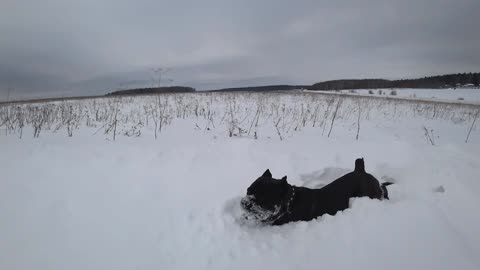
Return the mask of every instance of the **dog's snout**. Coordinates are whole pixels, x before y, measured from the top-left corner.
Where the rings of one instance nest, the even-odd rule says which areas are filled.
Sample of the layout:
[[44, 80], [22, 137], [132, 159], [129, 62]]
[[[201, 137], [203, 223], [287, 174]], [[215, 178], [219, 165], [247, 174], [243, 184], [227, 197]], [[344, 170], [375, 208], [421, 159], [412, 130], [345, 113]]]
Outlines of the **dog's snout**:
[[249, 196], [245, 196], [241, 201], [241, 204], [243, 208], [248, 210], [253, 206], [254, 200], [254, 196], [252, 195], [247, 195]]

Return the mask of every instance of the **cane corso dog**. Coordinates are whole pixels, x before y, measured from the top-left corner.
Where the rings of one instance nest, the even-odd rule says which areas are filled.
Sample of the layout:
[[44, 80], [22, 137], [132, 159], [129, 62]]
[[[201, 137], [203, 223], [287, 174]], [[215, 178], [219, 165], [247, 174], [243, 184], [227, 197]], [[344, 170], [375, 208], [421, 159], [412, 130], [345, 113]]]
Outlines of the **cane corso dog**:
[[299, 187], [288, 184], [286, 175], [280, 179], [274, 179], [268, 168], [247, 190], [247, 195], [241, 201], [241, 206], [245, 211], [245, 218], [252, 219], [264, 224], [279, 225], [294, 221], [307, 221], [326, 214], [332, 215], [349, 207], [349, 199], [355, 197], [368, 197], [372, 199], [388, 199], [388, 192], [386, 186], [393, 184], [389, 182], [381, 184], [375, 177], [370, 174], [366, 173], [363, 158], [355, 160], [355, 167], [354, 171], [339, 178], [327, 185], [319, 189], [311, 189], [303, 187]]

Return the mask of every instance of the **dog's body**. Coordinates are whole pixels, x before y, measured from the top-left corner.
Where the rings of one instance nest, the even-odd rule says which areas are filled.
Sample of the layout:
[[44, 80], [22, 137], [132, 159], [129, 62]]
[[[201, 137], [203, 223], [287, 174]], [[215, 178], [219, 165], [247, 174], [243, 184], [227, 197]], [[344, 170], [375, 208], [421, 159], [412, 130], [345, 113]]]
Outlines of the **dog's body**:
[[368, 197], [372, 199], [388, 199], [388, 193], [386, 188], [390, 183], [385, 183], [381, 185], [377, 179], [371, 175], [365, 172], [363, 159], [357, 159], [355, 163], [355, 170], [337, 179], [324, 187], [320, 189], [311, 189], [289, 185], [286, 180], [286, 176], [280, 180], [273, 179], [269, 169], [247, 189], [247, 195], [242, 201], [242, 207], [248, 212], [256, 212], [255, 215], [262, 211], [268, 214], [262, 214], [260, 220], [261, 222], [274, 225], [279, 225], [294, 221], [307, 221], [325, 214], [333, 215], [338, 212], [348, 208], [350, 198], [357, 197]]

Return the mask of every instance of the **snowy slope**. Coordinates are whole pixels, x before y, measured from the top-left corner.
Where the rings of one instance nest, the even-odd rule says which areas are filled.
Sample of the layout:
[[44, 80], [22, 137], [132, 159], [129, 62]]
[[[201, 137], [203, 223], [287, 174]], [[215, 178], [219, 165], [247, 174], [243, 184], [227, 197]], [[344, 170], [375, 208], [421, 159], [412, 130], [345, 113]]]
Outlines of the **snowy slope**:
[[[147, 97], [96, 101], [77, 101], [71, 104], [75, 108], [89, 108], [74, 128], [72, 137], [68, 137], [66, 122], [58, 129], [60, 111], [50, 128], [44, 127], [38, 138], [32, 138], [33, 128], [26, 124], [21, 140], [18, 131], [0, 134], [0, 269], [317, 269], [322, 268], [345, 269], [478, 269], [480, 265], [480, 215], [477, 207], [480, 203], [480, 186], [478, 170], [480, 166], [480, 131], [474, 124], [467, 144], [465, 138], [478, 108], [459, 106], [436, 107], [402, 102], [343, 99], [332, 128], [333, 109], [338, 101], [319, 95], [184, 95], [170, 97], [166, 124], [155, 140], [152, 119], [145, 120], [148, 104], [159, 104]], [[239, 224], [239, 198], [245, 194], [246, 187], [268, 167], [276, 178], [288, 174], [288, 181], [293, 185], [321, 186], [353, 168], [354, 158], [365, 156], [367, 170], [379, 178], [395, 179], [396, 184], [389, 187], [391, 201], [376, 201], [362, 198], [352, 200], [351, 208], [333, 216], [325, 216], [309, 222], [299, 222], [277, 227], [254, 227]], [[119, 110], [116, 140], [103, 126], [110, 118], [95, 117], [95, 106], [108, 109], [112, 103]], [[249, 134], [237, 130], [229, 137], [231, 122], [244, 131], [250, 127], [258, 104], [266, 105], [257, 128]], [[195, 104], [211, 108], [212, 121], [195, 115]], [[318, 119], [326, 119], [313, 126], [315, 105], [320, 103]], [[123, 135], [134, 126], [141, 130], [139, 137]], [[358, 111], [360, 107], [360, 133], [356, 141]], [[48, 108], [60, 108], [66, 104], [55, 103]], [[16, 109], [36, 112], [33, 107]], [[441, 185], [445, 192], [434, 192]], [[284, 119], [274, 116], [283, 112]], [[228, 120], [232, 111], [236, 115]]]
[[341, 90], [342, 93], [365, 95], [378, 96], [387, 96], [393, 98], [410, 98], [427, 99], [445, 101], [457, 101], [480, 104], [480, 88], [469, 88], [447, 89], [403, 89], [369, 89], [347, 90]]

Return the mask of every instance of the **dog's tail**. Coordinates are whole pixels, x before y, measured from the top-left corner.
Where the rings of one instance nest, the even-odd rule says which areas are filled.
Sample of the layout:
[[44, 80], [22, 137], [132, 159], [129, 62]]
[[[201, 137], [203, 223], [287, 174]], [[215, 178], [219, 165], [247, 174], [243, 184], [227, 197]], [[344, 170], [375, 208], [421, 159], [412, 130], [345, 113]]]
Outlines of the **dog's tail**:
[[365, 169], [364, 160], [363, 158], [360, 158], [356, 159], [355, 163], [355, 167], [354, 171], [356, 172], [365, 173]]
[[381, 188], [383, 192], [383, 199], [387, 199], [388, 201], [389, 197], [387, 187], [388, 186], [393, 184], [395, 183], [389, 182], [385, 182], [381, 184]]

